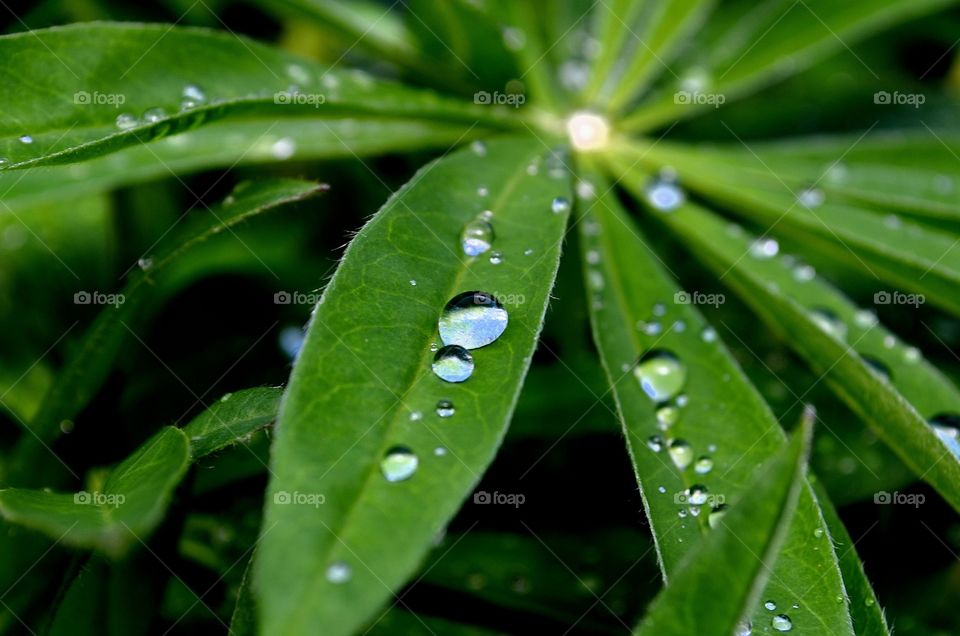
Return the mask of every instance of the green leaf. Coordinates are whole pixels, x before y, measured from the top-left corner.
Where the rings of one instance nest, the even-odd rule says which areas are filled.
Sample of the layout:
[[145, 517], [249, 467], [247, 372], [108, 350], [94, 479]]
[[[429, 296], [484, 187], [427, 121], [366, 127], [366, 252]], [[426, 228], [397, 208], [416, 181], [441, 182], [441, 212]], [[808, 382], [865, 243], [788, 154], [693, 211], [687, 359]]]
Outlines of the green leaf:
[[954, 235], [906, 221], [891, 222], [872, 211], [828, 200], [818, 205], [806, 206], [800, 199], [801, 194], [778, 180], [767, 184], [722, 167], [718, 162], [700, 159], [694, 150], [677, 147], [656, 146], [642, 151], [629, 150], [626, 155], [641, 157], [649, 165], [672, 165], [685, 185], [711, 199], [719, 201], [735, 213], [774, 229], [775, 233], [799, 238], [807, 250], [824, 251], [865, 271], [879, 280], [896, 284], [902, 289], [926, 295], [927, 300], [955, 313], [960, 313], [960, 300], [955, 292], [960, 280], [960, 252]]
[[175, 233], [158, 247], [147, 271], [136, 270], [115, 302], [104, 307], [72, 353], [29, 426], [31, 434], [22, 436], [12, 460], [10, 483], [24, 484], [41, 476], [32, 473], [39, 456], [46, 455], [45, 444], [60, 434], [59, 423], [66, 419], [71, 419], [89, 403], [111, 370], [114, 359], [123, 343], [142, 317], [142, 303], [152, 292], [154, 279], [163, 275], [166, 268], [184, 254], [247, 219], [285, 204], [303, 200], [325, 189], [322, 185], [292, 179], [277, 179], [242, 184], [235, 192], [233, 198], [180, 233]]
[[752, 614], [775, 564], [797, 506], [799, 495], [806, 487], [804, 476], [813, 422], [813, 415], [786, 446], [770, 459], [748, 484], [742, 495], [699, 546], [689, 552], [675, 575], [651, 606], [637, 632], [637, 636], [685, 636], [692, 634], [707, 636], [728, 636], [737, 632], [742, 620]]
[[[956, 509], [960, 509], [960, 460], [895, 385], [868, 363], [858, 351], [864, 341], [874, 343], [870, 350], [878, 354], [888, 338], [880, 330], [872, 334], [867, 321], [851, 333], [851, 326], [839, 318], [807, 308], [790, 293], [797, 286], [780, 287], [777, 281], [791, 275], [780, 262], [748, 258], [751, 240], [743, 231], [729, 232], [727, 223], [689, 202], [672, 213], [656, 215], [682, 237], [690, 250], [724, 279], [776, 333], [780, 333], [791, 347], [831, 388], [915, 473], [932, 486]], [[932, 369], [917, 367], [918, 377], [911, 378], [912, 369], [898, 362], [896, 376], [912, 395], [928, 404], [956, 404], [955, 390]], [[925, 384], [930, 386], [930, 399], [923, 396]], [[842, 304], [836, 300], [830, 307], [841, 308]], [[918, 354], [907, 354], [908, 360]]]
[[[375, 79], [361, 72], [328, 69], [231, 34], [158, 25], [95, 23], [62, 27], [0, 37], [0, 56], [16, 65], [17, 71], [6, 79], [9, 92], [19, 98], [5, 101], [5, 118], [0, 124], [0, 154], [5, 169], [79, 161], [187, 130], [218, 119], [259, 115], [317, 120], [335, 117], [388, 117], [508, 125], [517, 125], [500, 107], [474, 105]], [[192, 108], [181, 107], [187, 85], [197, 86], [206, 98]], [[118, 128], [117, 118], [121, 113], [136, 116], [138, 125], [125, 129]], [[152, 122], [143, 114], [158, 107], [165, 113]], [[44, 109], [35, 108], [34, 95], [48, 95]]]
[[[268, 491], [263, 534], [255, 570], [262, 632], [293, 635], [322, 623], [325, 634], [348, 634], [364, 623], [404, 583], [493, 457], [504, 434], [535, 344], [557, 265], [567, 213], [551, 213], [553, 198], [570, 196], [570, 184], [562, 165], [538, 140], [516, 138], [462, 150], [425, 167], [381, 209], [352, 242], [315, 312], [281, 409], [272, 454], [272, 477]], [[509, 327], [495, 343], [473, 352], [476, 370], [462, 385], [442, 382], [430, 369], [440, 313], [450, 299], [469, 290], [482, 290], [502, 298], [509, 315]], [[465, 258], [458, 240], [462, 227], [489, 207], [495, 232], [494, 249], [502, 253], [502, 264], [490, 263], [490, 254]], [[409, 480], [390, 483], [381, 475], [380, 460], [395, 446], [407, 447], [419, 457], [419, 466]], [[287, 493], [323, 494], [323, 506], [283, 505]], [[352, 570], [350, 581], [338, 584], [327, 581], [326, 568], [342, 562]], [[452, 400], [456, 413], [447, 420], [436, 413], [438, 400]], [[476, 197], [480, 185], [489, 189], [488, 198]], [[527, 173], [530, 163], [541, 164], [535, 174]]]
[[[776, 11], [763, 12], [764, 23], [753, 24], [748, 38], [738, 34], [730, 39], [740, 54], [720, 56], [714, 61], [709, 54], [699, 57], [697, 73], [706, 80], [698, 92], [724, 96], [726, 102], [755, 92], [770, 84], [806, 69], [830, 55], [836, 54], [857, 56], [865, 72], [879, 80], [878, 74], [849, 47], [875, 32], [907, 20], [938, 11], [954, 4], [956, 0], [850, 0], [840, 3], [829, 0], [806, 0], [801, 2], [775, 4]], [[623, 128], [630, 131], [649, 130], [699, 113], [714, 105], [684, 102], [675, 100], [676, 91], [684, 89], [678, 81], [666, 87], [648, 101], [640, 105], [623, 123]]]
[[198, 458], [221, 450], [251, 436], [255, 432], [270, 424], [276, 417], [282, 392], [279, 388], [265, 388], [249, 389], [227, 394], [195, 418], [182, 430], [189, 437], [193, 457]]
[[[622, 210], [614, 192], [594, 176], [600, 198], [583, 202], [585, 210], [580, 227], [594, 337], [617, 403], [629, 450], [665, 578], [670, 581], [687, 555], [709, 536], [711, 512], [744, 493], [757, 467], [778, 452], [785, 438], [771, 412], [706, 321], [663, 270], [648, 242]], [[803, 634], [851, 634], [847, 609], [834, 600], [844, 592], [837, 562], [828, 542], [814, 533], [825, 525], [809, 488], [804, 488], [784, 547], [764, 594], [782, 607], [801, 604], [789, 614]], [[642, 356], [656, 352], [673, 355], [684, 370], [670, 396], [657, 393], [655, 402], [636, 376]], [[707, 487], [707, 506], [692, 506], [684, 501], [696, 485]], [[719, 290], [699, 289], [701, 302], [723, 303]], [[753, 610], [755, 623], [770, 623], [769, 611], [760, 606]], [[696, 470], [699, 457], [712, 462]]]
[[68, 545], [95, 549], [113, 557], [118, 557], [127, 551], [132, 544], [143, 540], [162, 517], [174, 490], [189, 465], [190, 457], [189, 441], [184, 433], [175, 427], [165, 427], [113, 470], [99, 491], [64, 494], [13, 488], [0, 490], [0, 513], [8, 521], [36, 529]]

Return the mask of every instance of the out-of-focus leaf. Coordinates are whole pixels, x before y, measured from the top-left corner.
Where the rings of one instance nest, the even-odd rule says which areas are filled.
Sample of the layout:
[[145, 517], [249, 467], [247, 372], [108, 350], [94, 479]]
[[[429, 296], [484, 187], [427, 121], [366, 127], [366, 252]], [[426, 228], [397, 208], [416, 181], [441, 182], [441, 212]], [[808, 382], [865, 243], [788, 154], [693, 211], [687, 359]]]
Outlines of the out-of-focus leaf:
[[254, 388], [227, 394], [191, 421], [182, 431], [189, 437], [193, 456], [198, 457], [210, 454], [231, 446], [248, 437], [273, 421], [276, 416], [282, 393], [279, 388]]

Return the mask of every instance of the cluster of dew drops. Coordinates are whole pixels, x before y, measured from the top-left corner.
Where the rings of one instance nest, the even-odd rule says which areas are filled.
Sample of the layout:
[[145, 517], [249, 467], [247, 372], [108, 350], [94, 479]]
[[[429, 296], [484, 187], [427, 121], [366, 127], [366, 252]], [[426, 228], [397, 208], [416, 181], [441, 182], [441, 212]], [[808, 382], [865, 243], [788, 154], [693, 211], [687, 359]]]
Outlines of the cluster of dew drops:
[[[430, 348], [434, 354], [431, 369], [438, 378], [447, 383], [463, 383], [471, 377], [476, 366], [471, 351], [492, 344], [504, 333], [508, 324], [508, 312], [494, 294], [484, 291], [474, 290], [459, 293], [445, 304], [438, 321], [438, 332], [442, 345], [434, 343]], [[489, 253], [489, 263], [495, 266], [503, 263], [503, 254], [492, 249], [495, 243], [494, 213], [486, 209], [468, 221], [461, 230], [459, 240], [461, 252], [468, 258], [476, 258]], [[380, 470], [384, 478], [391, 483], [404, 481], [414, 476], [419, 464], [419, 457], [409, 447], [397, 445], [389, 448], [380, 462]], [[349, 564], [339, 560], [327, 567], [326, 579], [332, 583], [343, 583], [349, 580], [352, 572]], [[552, 178], [559, 179], [568, 175], [560, 155], [551, 152], [544, 163], [544, 168]], [[435, 414], [444, 419], [453, 418], [457, 409], [450, 399], [441, 399], [436, 403]], [[549, 212], [558, 215], [567, 213], [571, 207], [570, 200], [557, 196], [550, 202]], [[538, 160], [527, 165], [526, 171], [529, 176], [538, 175], [541, 167]], [[481, 156], [486, 155], [486, 146], [481, 142], [474, 142], [471, 147], [474, 153]], [[413, 411], [410, 415], [412, 422], [423, 419], [423, 412]], [[480, 186], [477, 191], [479, 197], [489, 196], [488, 188]], [[438, 446], [433, 452], [438, 456], [447, 455], [447, 449]], [[530, 248], [523, 251], [525, 256], [532, 256], [534, 251]], [[410, 279], [409, 284], [415, 287], [419, 283]]]

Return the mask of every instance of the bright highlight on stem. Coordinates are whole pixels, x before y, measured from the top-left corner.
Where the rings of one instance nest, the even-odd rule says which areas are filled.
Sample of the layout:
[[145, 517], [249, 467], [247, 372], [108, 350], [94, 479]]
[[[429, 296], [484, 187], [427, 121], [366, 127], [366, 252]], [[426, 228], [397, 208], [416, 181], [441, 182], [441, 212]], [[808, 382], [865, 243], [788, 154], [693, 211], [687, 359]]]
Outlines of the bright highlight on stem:
[[606, 119], [591, 112], [582, 111], [573, 114], [566, 122], [566, 127], [571, 143], [577, 151], [596, 151], [605, 148], [608, 142], [610, 126]]

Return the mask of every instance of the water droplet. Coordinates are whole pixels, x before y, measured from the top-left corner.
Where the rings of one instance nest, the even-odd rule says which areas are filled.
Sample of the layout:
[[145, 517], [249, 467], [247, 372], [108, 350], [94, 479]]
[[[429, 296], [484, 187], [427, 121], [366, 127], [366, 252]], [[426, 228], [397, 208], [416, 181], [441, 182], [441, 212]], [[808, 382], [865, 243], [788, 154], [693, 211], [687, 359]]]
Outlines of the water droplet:
[[418, 458], [410, 449], [400, 446], [396, 446], [389, 449], [380, 463], [381, 472], [388, 482], [396, 482], [403, 481], [410, 478], [416, 471], [418, 464]]
[[634, 374], [646, 394], [656, 402], [663, 402], [673, 397], [682, 389], [686, 379], [686, 368], [674, 355], [666, 351], [654, 350], [645, 355], [633, 370]]
[[821, 528], [816, 528], [813, 533], [815, 538], [822, 538], [824, 535], [824, 530]]
[[775, 256], [779, 253], [779, 244], [774, 238], [759, 238], [752, 242], [749, 248], [749, 252], [751, 256], [757, 259], [763, 260], [771, 258]]
[[418, 411], [415, 411], [411, 412], [409, 417], [410, 421], [418, 421], [422, 419], [422, 412]]
[[417, 285], [417, 281], [415, 279], [411, 279], [410, 278], [409, 283], [411, 286], [415, 286]]
[[508, 50], [517, 51], [523, 48], [526, 43], [526, 33], [521, 29], [514, 27], [507, 27], [503, 29], [502, 34], [504, 44]]
[[938, 437], [948, 448], [951, 452], [960, 458], [960, 415], [951, 413], [942, 413], [935, 416], [930, 419], [930, 424]]
[[920, 351], [917, 347], [910, 346], [905, 349], [903, 354], [903, 358], [905, 362], [910, 363], [915, 363], [919, 361], [922, 356]]
[[658, 422], [664, 429], [676, 423], [679, 417], [679, 410], [672, 406], [666, 405], [657, 409], [656, 416]]
[[551, 205], [551, 209], [553, 213], [558, 214], [562, 214], [567, 213], [570, 209], [570, 204], [569, 200], [563, 197], [557, 197], [553, 199]]
[[534, 252], [535, 251], [531, 248], [526, 248], [523, 253], [525, 256], [529, 256], [533, 254]]
[[702, 456], [695, 462], [694, 469], [697, 474], [706, 474], [712, 471], [714, 465], [713, 461], [710, 457], [706, 456]]
[[468, 349], [476, 349], [487, 345], [498, 339], [507, 327], [508, 317], [506, 310], [491, 294], [479, 291], [469, 291], [457, 295], [447, 303], [439, 320], [439, 331], [441, 339], [445, 345], [456, 344]]
[[341, 584], [349, 581], [352, 575], [352, 569], [347, 563], [340, 561], [342, 562], [336, 562], [328, 566], [325, 574], [328, 581], [335, 584]]
[[464, 254], [473, 257], [484, 253], [491, 248], [494, 237], [493, 226], [481, 215], [479, 215], [464, 226], [461, 232], [460, 238], [461, 244]]
[[19, 141], [24, 144], [29, 144], [33, 143], [33, 139], [32, 136], [28, 135], [23, 135], [19, 137]]
[[795, 267], [792, 272], [794, 280], [801, 282], [807, 282], [813, 280], [816, 275], [816, 271], [814, 267], [806, 264], [802, 264]]
[[279, 160], [286, 160], [293, 156], [296, 150], [296, 144], [290, 137], [284, 137], [274, 142], [271, 146], [271, 153], [273, 157]]
[[502, 253], [498, 251], [493, 251], [489, 258], [489, 262], [494, 265], [498, 265], [503, 262], [503, 258]]
[[599, 251], [595, 249], [590, 249], [586, 254], [586, 259], [588, 264], [595, 265], [599, 264], [601, 260], [601, 255]]
[[663, 437], [659, 435], [654, 435], [649, 437], [647, 441], [647, 445], [650, 450], [654, 452], [659, 452], [663, 449], [664, 441]]
[[437, 401], [436, 412], [439, 417], [444, 418], [452, 417], [455, 413], [455, 407], [452, 401], [444, 399]]
[[[681, 470], [685, 470], [693, 461], [693, 451], [691, 446], [685, 440], [677, 439], [670, 442], [668, 450], [671, 459], [676, 467]], [[704, 503], [702, 502], [691, 502], [694, 503]]]
[[678, 510], [678, 517], [682, 518], [686, 518], [688, 515], [688, 511], [685, 509], [682, 509]]
[[139, 122], [135, 116], [129, 113], [121, 113], [116, 117], [115, 124], [119, 130], [127, 130], [137, 126]]
[[738, 623], [734, 631], [734, 636], [752, 636], [752, 624], [748, 621], [745, 620]]
[[720, 504], [712, 509], [708, 517], [708, 523], [711, 528], [716, 528], [727, 511], [727, 504]]
[[193, 84], [187, 84], [182, 91], [181, 108], [186, 109], [193, 108], [206, 102], [206, 96], [202, 89]]
[[463, 347], [456, 345], [447, 345], [436, 352], [432, 366], [433, 372], [444, 381], [458, 383], [467, 380], [471, 375], [474, 369], [474, 363], [472, 355]]
[[686, 490], [687, 499], [690, 504], [697, 505], [701, 505], [707, 502], [708, 498], [708, 490], [706, 486], [697, 483]]
[[487, 152], [487, 146], [482, 140], [476, 140], [471, 142], [470, 149], [478, 156], [486, 156]]
[[874, 312], [866, 309], [862, 309], [855, 312], [853, 318], [855, 324], [860, 328], [867, 329], [874, 327], [878, 324], [878, 318]]
[[708, 326], [709, 327], [705, 327], [701, 333], [701, 339], [705, 342], [713, 342], [717, 340], [717, 334], [716, 330], [712, 327]]
[[164, 119], [167, 115], [166, 111], [161, 107], [154, 107], [145, 111], [142, 116], [142, 120], [147, 123], [154, 123]]
[[477, 192], [478, 196], [482, 197], [486, 197], [489, 193], [489, 192], [488, 188], [480, 186], [477, 190]]
[[431, 343], [430, 347], [430, 351], [433, 352], [434, 352], [438, 351], [439, 347], [439, 345], [438, 344], [434, 342], [435, 343]]
[[667, 309], [664, 303], [657, 303], [653, 305], [652, 310], [653, 315], [660, 317], [666, 316]]
[[605, 286], [605, 280], [602, 273], [597, 270], [591, 269], [587, 271], [588, 284], [590, 288], [596, 291], [601, 291]]
[[655, 178], [646, 185], [644, 192], [647, 202], [655, 209], [662, 212], [670, 212], [681, 206], [684, 202], [686, 197], [684, 192], [676, 182], [672, 179], [666, 179], [662, 174], [659, 178]]
[[683, 394], [685, 395], [680, 395], [676, 398], [675, 402], [678, 407], [683, 407], [687, 404], [689, 399], [687, 395]]
[[661, 485], [661, 486], [658, 487], [658, 492], [662, 494], [665, 494], [667, 491], [666, 487]]
[[699, 506], [692, 506], [687, 510], [689, 510], [689, 514], [693, 517], [698, 517], [700, 513], [701, 509]]
[[138, 259], [137, 264], [140, 269], [145, 271], [150, 269], [153, 265], [153, 258], [148, 256], [146, 257], [142, 257]]
[[596, 195], [596, 189], [594, 185], [591, 181], [581, 180], [576, 183], [576, 191], [577, 195], [580, 199], [587, 200], [594, 198]]
[[797, 195], [797, 200], [800, 205], [809, 209], [820, 207], [825, 202], [825, 195], [823, 191], [818, 188], [806, 188]]
[[771, 600], [769, 600], [764, 603], [764, 607], [768, 610], [771, 611], [775, 611], [777, 607], [776, 603]]
[[829, 310], [820, 308], [822, 309], [815, 309], [810, 312], [810, 316], [813, 320], [822, 330], [835, 337], [841, 340], [845, 340], [847, 335], [847, 327], [836, 314]]
[[861, 354], [861, 357], [866, 364], [878, 375], [884, 380], [889, 382], [891, 379], [891, 373], [889, 367], [884, 363], [878, 359], [868, 355]]
[[792, 622], [788, 616], [784, 614], [780, 614], [773, 617], [771, 625], [776, 631], [783, 632], [787, 632], [792, 630]]
[[536, 176], [539, 172], [539, 165], [535, 162], [531, 162], [526, 169], [526, 173], [530, 176]]
[[439, 457], [440, 456], [445, 456], [448, 452], [446, 448], [444, 447], [436, 447], [434, 450], [434, 455]]
[[686, 323], [682, 320], [676, 320], [672, 326], [672, 330], [677, 333], [681, 333], [685, 332], [686, 328]]

